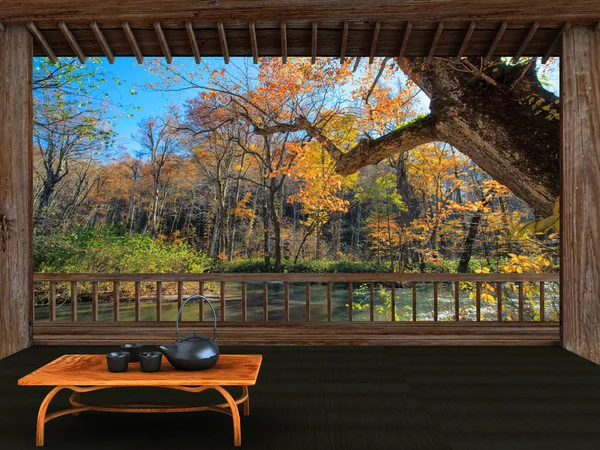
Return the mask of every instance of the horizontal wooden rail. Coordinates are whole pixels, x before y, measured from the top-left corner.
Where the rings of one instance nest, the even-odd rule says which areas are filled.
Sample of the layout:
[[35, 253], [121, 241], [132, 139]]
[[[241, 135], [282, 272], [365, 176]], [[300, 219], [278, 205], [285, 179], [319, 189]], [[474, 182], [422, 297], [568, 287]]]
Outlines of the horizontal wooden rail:
[[301, 283], [352, 282], [356, 283], [385, 282], [409, 283], [440, 282], [484, 282], [488, 283], [497, 282], [558, 282], [560, 275], [556, 273], [537, 273], [517, 274], [495, 273], [475, 274], [423, 273], [204, 273], [198, 274], [184, 273], [151, 274], [141, 273], [35, 273], [34, 282], [166, 282], [278, 282]]

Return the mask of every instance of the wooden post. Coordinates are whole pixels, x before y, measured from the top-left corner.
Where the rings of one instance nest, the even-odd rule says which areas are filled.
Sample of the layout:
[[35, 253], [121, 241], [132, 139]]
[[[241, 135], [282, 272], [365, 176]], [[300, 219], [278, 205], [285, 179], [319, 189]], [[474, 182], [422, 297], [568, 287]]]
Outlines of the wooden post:
[[0, 31], [0, 359], [32, 346], [33, 294], [33, 265], [32, 242], [33, 232], [32, 167], [32, 39], [25, 25], [5, 25], [4, 31]]
[[600, 198], [598, 194], [600, 186], [600, 35], [591, 27], [573, 26], [564, 34], [561, 64], [561, 96], [562, 110], [561, 117], [562, 137], [561, 160], [562, 180], [561, 211], [561, 339], [564, 348], [600, 365]]

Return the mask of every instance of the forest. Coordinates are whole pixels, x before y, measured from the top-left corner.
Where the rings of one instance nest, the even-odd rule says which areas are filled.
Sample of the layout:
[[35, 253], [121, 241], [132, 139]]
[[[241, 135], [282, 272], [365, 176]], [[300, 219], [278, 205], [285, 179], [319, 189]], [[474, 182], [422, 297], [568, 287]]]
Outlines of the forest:
[[[94, 59], [83, 66], [71, 59], [60, 59], [56, 66], [37, 58], [34, 65], [34, 184], [35, 270], [39, 272], [200, 272], [204, 271], [407, 272], [557, 272], [559, 238], [555, 204], [558, 185], [555, 178], [539, 176], [529, 168], [547, 164], [522, 158], [517, 162], [524, 172], [506, 170], [487, 146], [493, 139], [476, 147], [460, 127], [436, 122], [436, 133], [427, 133], [440, 100], [421, 65], [406, 77], [407, 68], [387, 58], [361, 64], [359, 59], [342, 65], [336, 58], [290, 58], [286, 64], [275, 58], [261, 58], [258, 66], [242, 58], [227, 66], [205, 63], [190, 70], [184, 63], [167, 65], [156, 59], [139, 68], [151, 74], [154, 81], [129, 87], [133, 100], [140, 89], [168, 93], [190, 92], [184, 102], [166, 102], [163, 112], [153, 115], [115, 100], [104, 86], [125, 83], [112, 75], [104, 60]], [[510, 101], [547, 123], [558, 131], [558, 99], [552, 94], [517, 96], [515, 86], [535, 78], [543, 87], [546, 69], [537, 67], [535, 59], [525, 59], [515, 64], [499, 60], [486, 67], [469, 68], [467, 75], [489, 83], [511, 83]], [[139, 117], [132, 148], [119, 145], [114, 125], [125, 115]], [[490, 122], [503, 120], [503, 112], [492, 108]], [[514, 152], [500, 140], [498, 154]], [[523, 142], [524, 153], [532, 147]], [[537, 187], [527, 191], [525, 183]]]

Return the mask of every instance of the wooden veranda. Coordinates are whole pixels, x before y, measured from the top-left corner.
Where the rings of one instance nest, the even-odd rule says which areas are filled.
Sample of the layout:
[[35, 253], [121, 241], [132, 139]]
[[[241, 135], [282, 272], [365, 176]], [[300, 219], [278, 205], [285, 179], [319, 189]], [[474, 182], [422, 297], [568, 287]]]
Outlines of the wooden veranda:
[[[494, 328], [478, 319], [471, 324], [436, 323], [437, 318], [426, 324], [371, 323], [339, 324], [327, 320], [309, 325], [285, 324], [278, 327], [268, 324], [268, 315], [250, 324], [231, 326], [230, 344], [244, 336], [253, 336], [246, 343], [277, 343], [292, 330], [298, 338], [325, 334], [338, 343], [359, 343], [352, 336], [366, 337], [365, 343], [398, 343], [418, 325], [425, 336], [435, 336], [432, 343], [471, 344], [481, 340], [482, 333], [495, 337], [487, 343], [505, 345], [512, 332], [537, 337], [529, 344], [553, 343], [600, 364], [600, 200], [597, 195], [600, 173], [600, 0], [482, 0], [477, 2], [438, 0], [284, 0], [210, 0], [193, 2], [180, 0], [143, 0], [94, 2], [87, 0], [3, 0], [0, 13], [0, 359], [34, 344], [111, 341], [129, 327], [144, 335], [160, 336], [172, 323], [148, 325], [77, 323], [76, 305], [67, 324], [52, 320], [34, 324], [34, 282], [49, 283], [51, 301], [54, 283], [68, 283], [77, 300], [77, 282], [114, 282], [115, 322], [119, 322], [119, 278], [108, 275], [78, 279], [56, 274], [56, 278], [34, 277], [32, 250], [32, 57], [47, 56], [51, 61], [61, 56], [77, 57], [82, 63], [89, 56], [106, 56], [110, 62], [121, 56], [135, 56], [139, 62], [150, 56], [164, 57], [169, 64], [174, 56], [193, 56], [198, 63], [204, 56], [222, 56], [226, 63], [234, 56], [273, 57], [339, 57], [342, 65], [349, 58], [361, 57], [370, 62], [376, 57], [425, 57], [427, 62], [440, 57], [511, 57], [540, 56], [545, 63], [552, 56], [561, 57], [561, 203], [561, 227], [560, 324], [523, 324], [521, 313], [514, 324], [496, 324]], [[311, 282], [377, 282], [366, 277], [362, 279], [280, 279], [274, 281], [304, 283], [309, 293]], [[478, 283], [529, 282], [525, 279], [471, 278], [463, 281]], [[455, 283], [456, 279], [399, 279], [384, 282], [416, 282]], [[187, 280], [223, 283], [221, 279], [209, 276]], [[310, 294], [306, 294], [306, 313], [310, 316]], [[268, 283], [276, 275], [250, 281]], [[169, 280], [176, 283], [186, 281], [186, 277]], [[188, 326], [203, 326], [199, 319]], [[125, 282], [145, 281], [128, 277]], [[536, 282], [557, 282], [540, 278]], [[156, 299], [160, 308], [160, 287]], [[159, 284], [162, 279], [148, 279]]]

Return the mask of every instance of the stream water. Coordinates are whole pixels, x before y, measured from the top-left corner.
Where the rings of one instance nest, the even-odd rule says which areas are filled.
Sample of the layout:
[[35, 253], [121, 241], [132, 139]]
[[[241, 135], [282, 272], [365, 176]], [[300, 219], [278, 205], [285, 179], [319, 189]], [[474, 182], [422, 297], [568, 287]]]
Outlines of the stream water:
[[[310, 289], [310, 321], [327, 321], [327, 284], [312, 283]], [[268, 283], [268, 321], [284, 321], [284, 283]], [[306, 321], [306, 295], [304, 283], [298, 284], [289, 283], [290, 321]], [[259, 321], [263, 320], [263, 283], [247, 283], [247, 321]], [[348, 287], [346, 283], [334, 283], [332, 287], [332, 321], [348, 321]], [[353, 288], [353, 321], [370, 321], [369, 286], [357, 284]], [[241, 283], [226, 283], [225, 312], [227, 321], [241, 321]], [[433, 320], [433, 286], [429, 283], [417, 284], [417, 320]], [[454, 320], [454, 301], [453, 285], [440, 283], [438, 291], [438, 320]], [[412, 288], [398, 286], [395, 290], [396, 313], [399, 320], [412, 321]], [[379, 321], [389, 321], [391, 317], [389, 305], [391, 289], [376, 285], [374, 299], [375, 309], [374, 320]], [[475, 320], [476, 306], [472, 286], [461, 290], [459, 306], [461, 320]], [[558, 285], [546, 282], [546, 320], [556, 320], [558, 316]], [[516, 320], [518, 311], [518, 295], [516, 291], [503, 287], [504, 318]], [[120, 321], [135, 321], [135, 305], [132, 296], [124, 289], [119, 303]], [[539, 291], [533, 290], [524, 305], [524, 320], [536, 320], [539, 314]], [[177, 313], [176, 296], [163, 294], [162, 303], [162, 321], [174, 321]], [[140, 320], [145, 321], [156, 321], [156, 298], [144, 296], [140, 308]], [[78, 299], [78, 321], [92, 321], [92, 308], [89, 294]], [[113, 301], [109, 298], [98, 305], [98, 320], [103, 321], [113, 321]], [[494, 294], [490, 302], [482, 300], [482, 320], [496, 320], [497, 304]], [[57, 302], [56, 321], [70, 321], [70, 304], [59, 298]], [[199, 316], [199, 303], [191, 302], [184, 307], [183, 320], [197, 320]], [[35, 321], [49, 321], [49, 308], [47, 304], [35, 304]], [[216, 292], [207, 291], [206, 296], [212, 301], [219, 320], [221, 316], [220, 294], [217, 287]], [[211, 320], [210, 308], [205, 304], [204, 311], [205, 320]], [[185, 288], [186, 296], [193, 292]]]

